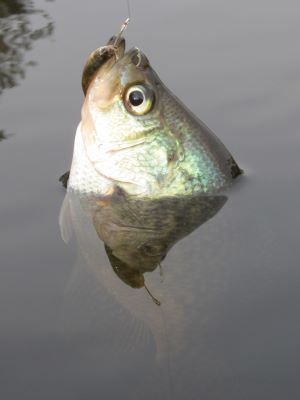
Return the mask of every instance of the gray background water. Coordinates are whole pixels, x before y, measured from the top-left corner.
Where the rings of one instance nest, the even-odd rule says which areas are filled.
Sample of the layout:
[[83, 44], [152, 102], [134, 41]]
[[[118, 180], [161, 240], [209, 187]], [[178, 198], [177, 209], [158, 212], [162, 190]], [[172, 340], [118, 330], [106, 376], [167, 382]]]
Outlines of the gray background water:
[[[102, 399], [131, 398], [146, 399], [154, 394], [156, 398], [193, 399], [299, 399], [300, 335], [299, 209], [300, 191], [300, 145], [299, 130], [300, 80], [299, 25], [300, 9], [298, 2], [217, 0], [191, 1], [131, 1], [132, 22], [126, 34], [128, 46], [139, 46], [147, 55], [151, 63], [167, 86], [216, 132], [245, 170], [245, 175], [230, 195], [227, 203], [217, 216], [174, 247], [164, 262], [165, 286], [173, 271], [183, 270], [184, 280], [175, 286], [184, 307], [185, 349], [169, 363], [156, 364], [154, 341], [150, 333], [147, 346], [123, 347], [126, 341], [135, 342], [135, 335], [127, 328], [127, 336], [115, 340], [115, 333], [124, 328], [116, 307], [101, 301], [101, 293], [96, 297], [85, 287], [70, 302], [84, 310], [97, 310], [77, 329], [75, 325], [67, 332], [61, 329], [62, 310], [76, 255], [74, 245], [67, 248], [60, 238], [58, 216], [64, 193], [56, 180], [70, 165], [75, 128], [79, 120], [82, 97], [80, 82], [82, 66], [89, 52], [105, 42], [116, 31], [127, 13], [124, 1], [96, 1], [76, 2], [69, 0], [46, 2], [40, 0], [33, 3], [46, 11], [54, 22], [54, 33], [46, 38], [36, 41], [32, 50], [24, 53], [25, 61], [35, 60], [38, 66], [26, 68], [26, 80], [19, 80], [19, 86], [4, 90], [1, 100], [1, 128], [9, 137], [0, 143], [0, 216], [1, 220], [0, 287], [0, 399]], [[34, 28], [46, 24], [40, 15], [30, 17]]]

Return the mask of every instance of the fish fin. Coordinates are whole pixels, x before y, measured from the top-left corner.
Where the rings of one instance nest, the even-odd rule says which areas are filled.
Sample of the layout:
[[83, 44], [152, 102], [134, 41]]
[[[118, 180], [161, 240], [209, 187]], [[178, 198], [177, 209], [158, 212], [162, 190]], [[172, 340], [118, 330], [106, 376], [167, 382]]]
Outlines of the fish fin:
[[227, 160], [230, 170], [232, 179], [234, 179], [243, 174], [244, 172], [238, 165], [232, 156]]
[[64, 188], [67, 188], [68, 181], [69, 179], [70, 171], [68, 171], [64, 173], [59, 179], [59, 180], [62, 184]]
[[68, 195], [66, 195], [63, 202], [60, 210], [59, 219], [59, 223], [61, 236], [64, 242], [67, 243], [69, 242], [72, 236], [72, 222], [70, 206]]

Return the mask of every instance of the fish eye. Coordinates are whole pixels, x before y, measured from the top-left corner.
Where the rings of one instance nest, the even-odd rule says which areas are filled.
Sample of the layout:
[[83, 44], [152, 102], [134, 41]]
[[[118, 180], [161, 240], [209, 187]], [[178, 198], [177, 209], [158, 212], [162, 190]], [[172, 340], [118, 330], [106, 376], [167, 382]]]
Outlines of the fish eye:
[[126, 109], [132, 114], [137, 115], [143, 115], [147, 113], [152, 109], [154, 102], [154, 94], [152, 90], [148, 86], [140, 85], [135, 85], [128, 88], [126, 92], [124, 101]]

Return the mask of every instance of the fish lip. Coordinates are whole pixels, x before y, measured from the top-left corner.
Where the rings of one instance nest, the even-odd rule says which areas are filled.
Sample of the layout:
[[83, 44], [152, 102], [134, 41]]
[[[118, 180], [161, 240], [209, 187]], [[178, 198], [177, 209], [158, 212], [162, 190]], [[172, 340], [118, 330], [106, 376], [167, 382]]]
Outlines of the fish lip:
[[[108, 46], [112, 45], [116, 45], [115, 43], [117, 39], [117, 36], [113, 35], [108, 41], [107, 44]], [[120, 38], [119, 39], [117, 44], [117, 48], [121, 47], [121, 46], [125, 48], [125, 39], [126, 38], [122, 37]]]
[[[100, 67], [107, 65], [107, 63], [111, 62], [109, 67], [107, 68], [106, 73], [110, 71], [117, 65], [122, 63], [126, 64], [126, 62], [131, 63], [138, 69], [143, 71], [150, 67], [149, 61], [145, 54], [138, 48], [134, 47], [125, 52], [123, 46], [125, 46], [125, 39], [121, 40], [121, 41], [118, 45], [117, 49], [114, 49], [113, 45], [115, 37], [113, 36], [109, 40], [107, 45], [101, 48], [103, 60], [102, 64], [99, 63], [98, 72]], [[87, 90], [88, 84], [84, 90], [85, 94]], [[115, 61], [111, 63], [112, 59]], [[95, 71], [94, 75], [97, 73]], [[88, 82], [90, 83], [92, 79]]]
[[82, 74], [82, 88], [85, 96], [91, 82], [101, 67], [105, 65], [113, 59], [116, 61], [111, 65], [115, 65], [118, 60], [123, 58], [125, 51], [125, 38], [117, 38], [116, 36], [112, 36], [108, 41], [106, 45], [98, 48], [91, 53], [88, 58], [84, 66]]

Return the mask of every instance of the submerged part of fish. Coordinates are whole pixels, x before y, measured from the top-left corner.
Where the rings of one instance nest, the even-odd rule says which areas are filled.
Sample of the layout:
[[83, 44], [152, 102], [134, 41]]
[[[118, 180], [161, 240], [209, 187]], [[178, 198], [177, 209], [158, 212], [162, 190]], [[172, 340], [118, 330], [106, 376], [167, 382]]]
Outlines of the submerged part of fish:
[[97, 201], [98, 207], [92, 207], [92, 221], [98, 236], [104, 241], [109, 259], [114, 270], [121, 280], [130, 286], [136, 288], [144, 286], [144, 272], [153, 272], [165, 258], [167, 254], [174, 244], [214, 216], [223, 206], [228, 198], [224, 196], [201, 196], [197, 195], [169, 197], [151, 200], [136, 199], [127, 196], [118, 190], [106, 200]]
[[227, 200], [226, 196], [214, 195], [199, 195], [171, 196], [155, 199], [141, 199], [129, 196], [119, 188], [109, 196], [82, 196], [78, 197], [75, 193], [69, 192], [66, 197], [61, 211], [60, 224], [63, 238], [68, 242], [68, 228], [75, 223], [70, 223], [71, 218], [69, 216], [70, 204], [81, 204], [76, 209], [82, 208], [90, 220], [98, 236], [105, 244], [105, 249], [113, 270], [122, 281], [133, 288], [145, 287], [144, 273], [153, 271], [158, 267], [174, 244], [214, 216], [223, 206]]
[[132, 196], [157, 198], [164, 196], [189, 195], [196, 193], [214, 193], [228, 186], [241, 171], [226, 148], [208, 127], [191, 113], [164, 85], [152, 68], [146, 56], [139, 49], [134, 48], [125, 53], [125, 42], [123, 38], [114, 48], [112, 38], [107, 45], [93, 52], [85, 65], [82, 81], [85, 97], [82, 109], [81, 121], [77, 130], [72, 164], [68, 187], [80, 192], [105, 195], [111, 193], [116, 185]]
[[[174, 196], [155, 199], [141, 199], [130, 196], [118, 189], [110, 196], [79, 196], [72, 191], [67, 191], [60, 215], [60, 226], [63, 239], [67, 242], [72, 232], [76, 237], [79, 255], [76, 267], [81, 271], [79, 276], [75, 274], [76, 288], [74, 292], [84, 304], [91, 305], [93, 315], [103, 329], [103, 318], [125, 316], [127, 323], [137, 325], [142, 324], [144, 331], [151, 330], [155, 339], [158, 359], [167, 358], [169, 350], [174, 354], [183, 349], [186, 340], [185, 333], [191, 302], [202, 303], [197, 297], [192, 300], [190, 289], [191, 281], [195, 281], [195, 276], [190, 274], [189, 263], [168, 263], [167, 254], [174, 244], [185, 237], [218, 213], [226, 202], [226, 196], [210, 195]], [[124, 346], [127, 339], [124, 333], [124, 320], [112, 331], [120, 336], [118, 342]], [[141, 339], [134, 331], [128, 338], [135, 348]], [[84, 277], [90, 275], [93, 286], [86, 289], [82, 288]], [[163, 280], [156, 268], [162, 260], [165, 260]], [[72, 316], [76, 324], [81, 319], [77, 305]], [[82, 313], [83, 322], [89, 326], [87, 311], [85, 307]], [[106, 257], [100, 239], [104, 241], [109, 263]], [[65, 310], [65, 320], [70, 318], [70, 312]], [[201, 261], [199, 260], [199, 278], [201, 281]], [[162, 307], [155, 307], [153, 300]], [[72, 276], [71, 287], [75, 283]], [[91, 301], [96, 292], [97, 298]], [[74, 305], [74, 298], [70, 301]]]

